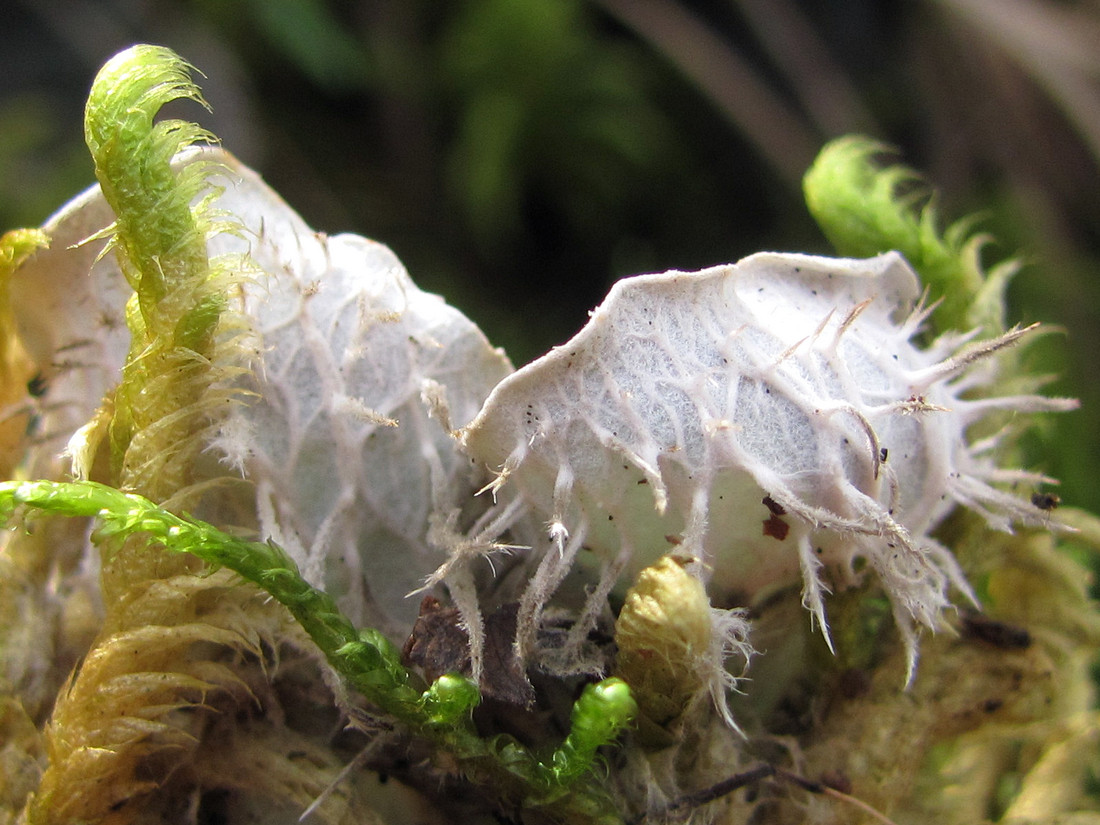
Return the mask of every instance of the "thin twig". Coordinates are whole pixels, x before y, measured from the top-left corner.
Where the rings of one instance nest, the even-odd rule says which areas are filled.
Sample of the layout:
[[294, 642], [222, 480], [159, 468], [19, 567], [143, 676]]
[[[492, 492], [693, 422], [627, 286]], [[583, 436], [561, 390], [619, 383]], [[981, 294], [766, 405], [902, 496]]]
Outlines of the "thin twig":
[[810, 780], [788, 770], [764, 763], [737, 774], [706, 788], [679, 797], [665, 807], [632, 821], [628, 825], [639, 825], [651, 818], [664, 818], [682, 811], [692, 811], [753, 783], [773, 776], [815, 795], [823, 795], [853, 805], [885, 825], [898, 825], [894, 821], [861, 800], [817, 781]]

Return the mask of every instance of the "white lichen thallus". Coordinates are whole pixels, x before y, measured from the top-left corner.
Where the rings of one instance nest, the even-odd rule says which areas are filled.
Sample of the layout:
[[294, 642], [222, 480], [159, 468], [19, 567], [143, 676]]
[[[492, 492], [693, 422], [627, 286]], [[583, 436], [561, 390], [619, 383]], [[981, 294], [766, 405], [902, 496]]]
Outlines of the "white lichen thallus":
[[[1047, 519], [1047, 512], [992, 485], [1006, 480], [1039, 483], [1048, 480], [1031, 472], [997, 469], [990, 455], [997, 439], [968, 444], [967, 428], [996, 410], [1023, 412], [1072, 409], [1076, 402], [1033, 395], [972, 398], [995, 377], [991, 357], [1031, 331], [1022, 328], [972, 344], [970, 335], [948, 333], [922, 349], [913, 342], [931, 309], [922, 306], [917, 276], [897, 252], [861, 260], [766, 253], [696, 273], [671, 272], [622, 280], [575, 338], [500, 382], [460, 439], [471, 456], [498, 475], [490, 490], [501, 493], [500, 512], [515, 511], [516, 499], [502, 497], [510, 488], [549, 525], [520, 606], [516, 648], [527, 658], [537, 660], [539, 616], [586, 546], [595, 552], [600, 568], [557, 667], [585, 669], [581, 646], [613, 588], [672, 549], [703, 561], [692, 568], [723, 601], [751, 605], [778, 589], [801, 583], [802, 599], [828, 640], [825, 594], [858, 581], [857, 560], [862, 559], [881, 581], [908, 653], [910, 679], [918, 657], [917, 626], [937, 627], [952, 588], [973, 599], [956, 559], [929, 533], [957, 503], [978, 511], [995, 527]], [[740, 639], [749, 628], [726, 617], [724, 630]]]

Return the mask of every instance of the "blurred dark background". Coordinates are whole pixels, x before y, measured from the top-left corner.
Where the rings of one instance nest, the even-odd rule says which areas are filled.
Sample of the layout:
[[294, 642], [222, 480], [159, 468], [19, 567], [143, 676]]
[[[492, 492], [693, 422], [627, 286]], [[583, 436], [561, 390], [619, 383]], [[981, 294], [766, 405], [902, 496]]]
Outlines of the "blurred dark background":
[[363, 233], [393, 246], [421, 287], [447, 295], [521, 364], [575, 333], [615, 278], [634, 273], [722, 264], [763, 249], [828, 252], [800, 199], [800, 176], [826, 139], [848, 132], [864, 132], [891, 144], [938, 189], [945, 219], [981, 211], [980, 228], [994, 235], [989, 261], [1019, 253], [1028, 263], [1011, 288], [1013, 321], [1049, 321], [1066, 328], [1031, 351], [1036, 369], [1060, 375], [1050, 391], [1082, 397], [1084, 410], [1055, 419], [1029, 445], [1031, 465], [1062, 477], [1065, 502], [1100, 510], [1098, 406], [1100, 394], [1100, 4], [1094, 0], [523, 0], [177, 0], [15, 0], [4, 17], [4, 79], [0, 83], [0, 226], [36, 225], [94, 178], [82, 140], [82, 101], [98, 67], [113, 54], [136, 41], [170, 45], [207, 75], [199, 81], [215, 111], [208, 117], [193, 105], [174, 113], [212, 128], [227, 148], [255, 168], [317, 229]]

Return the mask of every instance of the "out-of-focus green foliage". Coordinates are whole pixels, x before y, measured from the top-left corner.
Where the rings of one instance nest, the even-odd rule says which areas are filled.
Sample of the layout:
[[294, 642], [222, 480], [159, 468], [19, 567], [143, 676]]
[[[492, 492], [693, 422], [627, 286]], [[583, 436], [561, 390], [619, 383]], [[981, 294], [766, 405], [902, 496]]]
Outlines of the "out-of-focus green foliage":
[[625, 199], [642, 194], [642, 186], [630, 179], [644, 176], [671, 138], [670, 123], [646, 96], [644, 62], [637, 50], [614, 42], [595, 50], [580, 5], [526, 0], [492, 0], [470, 5], [455, 20], [443, 46], [441, 79], [460, 107], [454, 144], [447, 162], [447, 184], [479, 243], [490, 251], [515, 243], [518, 236], [535, 229], [525, 212], [532, 192], [558, 204], [560, 231], [582, 239], [591, 236], [593, 227], [625, 208]]
[[364, 44], [342, 24], [335, 10], [321, 0], [282, 0], [274, 3], [261, 0], [250, 0], [247, 4], [248, 16], [260, 29], [271, 46], [292, 62], [311, 83], [328, 92], [350, 91], [365, 88], [370, 74], [370, 55]]

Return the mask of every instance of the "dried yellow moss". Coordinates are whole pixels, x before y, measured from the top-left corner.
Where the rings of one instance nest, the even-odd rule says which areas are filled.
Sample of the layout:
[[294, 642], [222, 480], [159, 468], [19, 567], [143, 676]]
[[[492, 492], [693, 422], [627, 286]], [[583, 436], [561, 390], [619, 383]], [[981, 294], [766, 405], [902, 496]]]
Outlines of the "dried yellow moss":
[[[627, 594], [616, 624], [615, 639], [618, 649], [616, 673], [629, 684], [638, 703], [644, 732], [651, 726], [667, 729], [681, 716], [692, 698], [705, 688], [706, 683], [697, 663], [707, 658], [711, 646], [712, 634], [709, 599], [701, 582], [685, 570], [685, 565], [694, 560], [667, 555], [642, 571]], [[649, 730], [649, 736], [658, 740], [665, 739], [656, 731]]]

